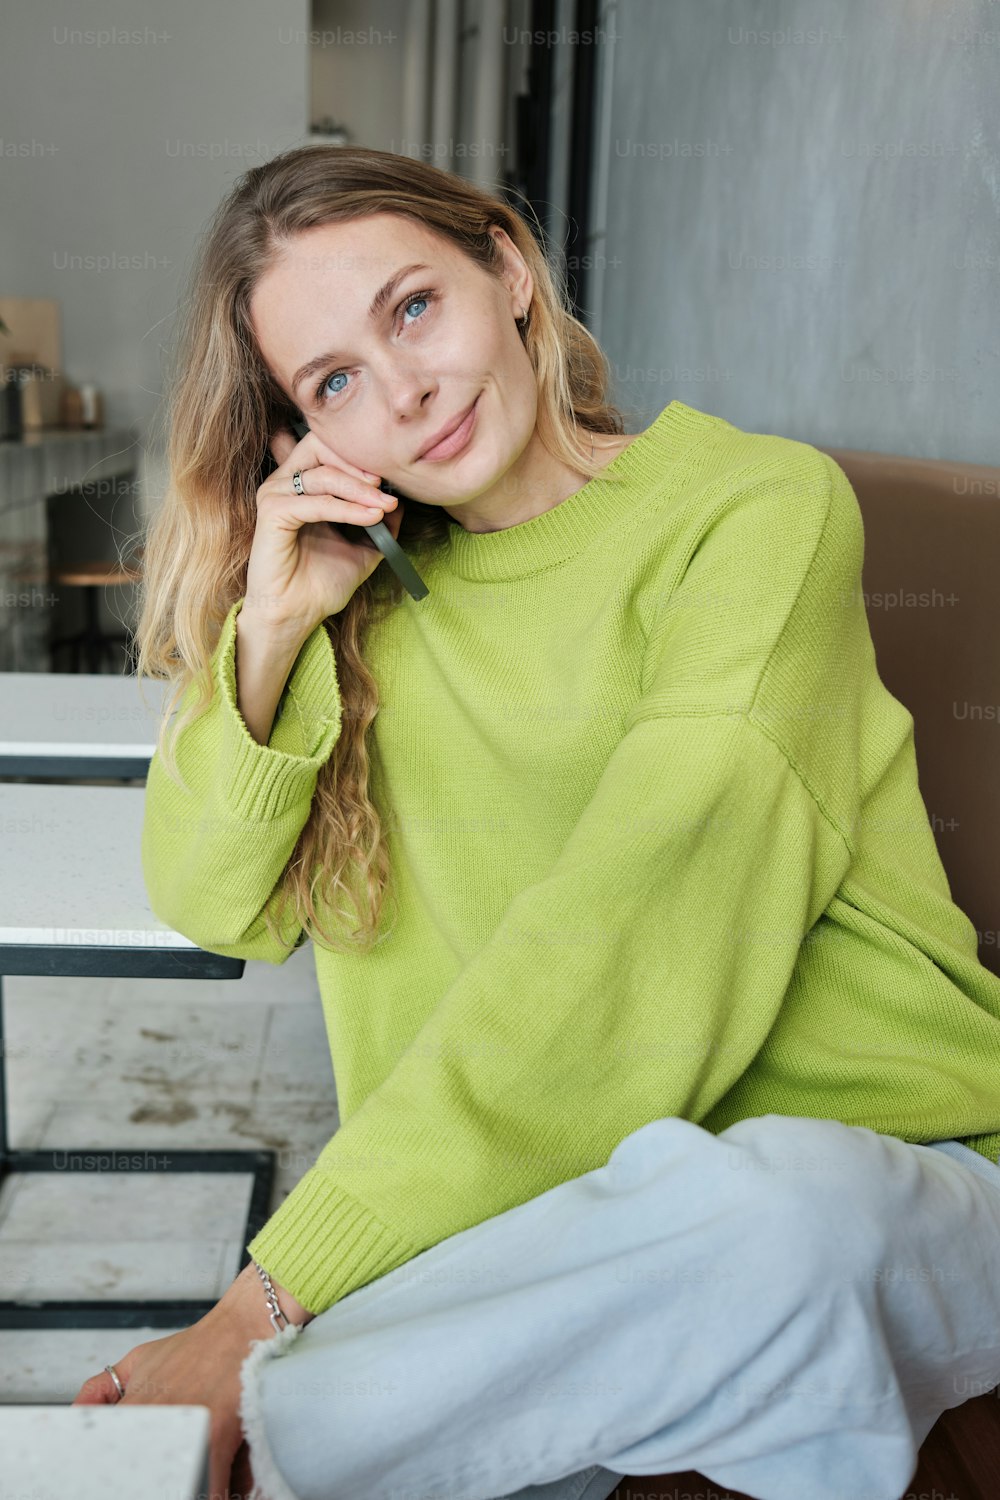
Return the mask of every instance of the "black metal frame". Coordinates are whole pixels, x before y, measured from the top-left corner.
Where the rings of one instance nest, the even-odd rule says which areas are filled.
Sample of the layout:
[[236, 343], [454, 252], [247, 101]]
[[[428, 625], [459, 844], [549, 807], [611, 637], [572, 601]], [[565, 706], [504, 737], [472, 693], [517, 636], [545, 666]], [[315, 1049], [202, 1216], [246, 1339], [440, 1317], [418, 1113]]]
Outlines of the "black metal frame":
[[[115, 1165], [115, 1157], [136, 1158], [137, 1148], [12, 1149], [9, 1144], [2, 980], [0, 976], [0, 1187], [14, 1173], [67, 1171], [65, 1161], [57, 1165], [57, 1158], [80, 1158], [84, 1172], [110, 1170], [221, 1173], [244, 1173], [253, 1178], [240, 1269], [250, 1262], [246, 1246], [268, 1218], [275, 1166], [274, 1150], [158, 1150], [143, 1147], [143, 1155], [162, 1156], [168, 1164], [161, 1167]], [[0, 962], [6, 975], [118, 976], [219, 979], [240, 978], [246, 961], [207, 953], [203, 949], [126, 948], [2, 945]], [[0, 1299], [0, 1329], [54, 1328], [185, 1327], [210, 1311], [218, 1299], [106, 1299]]]
[[[570, 230], [566, 251], [567, 257], [576, 258], [577, 266], [567, 270], [567, 289], [572, 301], [575, 316], [586, 325], [588, 321], [585, 308], [589, 285], [589, 269], [586, 263], [586, 249], [591, 217], [591, 189], [594, 159], [594, 135], [596, 115], [594, 96], [596, 80], [596, 39], [587, 44], [577, 44], [574, 57], [572, 101], [571, 152], [569, 168], [568, 215]], [[575, 29], [580, 36], [587, 31], [594, 38], [598, 17], [598, 0], [576, 0]]]
[[64, 755], [41, 756], [37, 753], [0, 753], [0, 782], [18, 778], [28, 778], [32, 781], [62, 781], [116, 780], [145, 782], [149, 772], [150, 754], [115, 752], [100, 756], [82, 757], [71, 752]]
[[[544, 232], [548, 231], [547, 195], [550, 177], [552, 80], [552, 47], [532, 45], [528, 58], [526, 93], [518, 94], [515, 99], [516, 163], [516, 187], [531, 204]], [[551, 34], [555, 25], [555, 0], [533, 0], [531, 12], [531, 33]], [[520, 211], [521, 207], [515, 194], [505, 194], [508, 202]], [[529, 218], [529, 226], [538, 237], [535, 222]]]
[[[575, 0], [574, 28], [579, 35], [589, 31], [592, 41], [575, 45], [571, 113], [567, 243], [564, 248], [568, 261], [576, 260], [576, 266], [567, 265], [566, 286], [574, 315], [587, 324], [585, 306], [588, 289], [586, 246], [590, 223], [596, 113], [595, 100], [598, 0]], [[515, 186], [529, 202], [547, 238], [551, 234], [549, 202], [552, 148], [553, 48], [544, 42], [532, 45], [527, 67], [527, 92], [515, 97], [517, 148]], [[555, 0], [532, 0], [531, 32], [548, 37], [555, 29]], [[521, 211], [522, 207], [514, 194], [505, 193], [508, 202]], [[529, 225], [538, 237], [534, 219], [528, 218]]]

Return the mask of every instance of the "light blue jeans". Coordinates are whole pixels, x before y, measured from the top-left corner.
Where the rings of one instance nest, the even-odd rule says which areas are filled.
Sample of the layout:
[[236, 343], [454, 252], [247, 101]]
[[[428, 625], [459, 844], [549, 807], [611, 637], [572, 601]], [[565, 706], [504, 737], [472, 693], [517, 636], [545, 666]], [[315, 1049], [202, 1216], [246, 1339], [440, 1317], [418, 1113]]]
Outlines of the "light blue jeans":
[[942, 1412], [1000, 1384], [1000, 1169], [956, 1140], [917, 1145], [843, 1122], [768, 1114], [743, 1120], [717, 1135], [677, 1117], [654, 1120], [622, 1140], [605, 1165], [447, 1239], [349, 1295], [308, 1324], [257, 1342], [241, 1368], [243, 1424], [261, 1500], [604, 1500], [623, 1474], [650, 1475], [695, 1470], [717, 1483], [770, 1500], [896, 1500], [914, 1475], [920, 1445]]

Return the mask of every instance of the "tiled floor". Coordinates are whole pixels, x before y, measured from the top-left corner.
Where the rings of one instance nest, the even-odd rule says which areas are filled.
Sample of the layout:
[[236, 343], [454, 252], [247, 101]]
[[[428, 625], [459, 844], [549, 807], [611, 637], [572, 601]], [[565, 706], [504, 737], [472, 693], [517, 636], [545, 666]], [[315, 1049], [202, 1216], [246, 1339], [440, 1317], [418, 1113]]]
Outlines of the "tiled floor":
[[[313, 1162], [338, 1125], [334, 1079], [315, 976], [313, 950], [308, 944], [279, 967], [250, 960], [240, 981], [189, 981], [28, 977], [3, 979], [10, 1137], [12, 1148], [112, 1148], [134, 1152], [197, 1148], [272, 1149], [277, 1153], [273, 1210]], [[24, 1174], [8, 1179], [0, 1193], [0, 1282], [8, 1291], [46, 1297], [220, 1297], [240, 1268], [250, 1176], [118, 1172]], [[146, 1339], [165, 1336], [171, 1329], [0, 1330], [0, 1402], [70, 1402], [84, 1379]]]

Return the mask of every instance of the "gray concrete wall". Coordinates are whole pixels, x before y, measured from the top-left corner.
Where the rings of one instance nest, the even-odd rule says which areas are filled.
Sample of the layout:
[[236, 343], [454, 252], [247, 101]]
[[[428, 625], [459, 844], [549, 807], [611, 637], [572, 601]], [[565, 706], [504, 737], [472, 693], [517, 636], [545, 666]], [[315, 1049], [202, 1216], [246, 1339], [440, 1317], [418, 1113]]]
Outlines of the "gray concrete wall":
[[[102, 0], [97, 7], [82, 7], [70, 0], [7, 0], [0, 53], [0, 136], [4, 140], [0, 287], [9, 296], [58, 298], [62, 311], [63, 366], [71, 382], [94, 381], [103, 390], [108, 425], [133, 422], [143, 439], [161, 389], [161, 347], [169, 334], [197, 235], [232, 182], [246, 168], [305, 138], [307, 119], [307, 0], [241, 0], [241, 4], [210, 6], [195, 0]], [[7, 154], [15, 142], [25, 154]]]
[[954, 0], [946, 6], [900, 0], [822, 6], [803, 0], [609, 0], [602, 13], [598, 213], [590, 243], [600, 275], [592, 297], [595, 329], [612, 362], [620, 402], [635, 414], [634, 431], [676, 398], [747, 428], [827, 444], [986, 463], [1000, 463], [1000, 5], [984, 0]]
[[311, 122], [327, 114], [350, 128], [352, 143], [408, 155], [403, 113], [405, 51], [409, 41], [409, 10], [405, 0], [313, 0], [310, 27], [309, 66], [311, 78]]
[[[592, 321], [615, 370], [618, 397], [640, 426], [676, 396], [744, 425], [819, 442], [1000, 462], [1000, 167], [998, 163], [1000, 7], [985, 0], [956, 0], [947, 8], [896, 0], [829, 8], [791, 0], [606, 0], [601, 19], [597, 215], [589, 246], [597, 275], [591, 286]], [[243, 166], [306, 137], [310, 61], [307, 0], [205, 7], [188, 0], [103, 0], [96, 20], [65, 0], [16, 0], [5, 8], [0, 90], [5, 212], [0, 217], [0, 289], [18, 296], [57, 296], [62, 304], [64, 363], [69, 379], [100, 384], [109, 422], [135, 423], [142, 442], [161, 389], [161, 356], [197, 233]], [[398, 63], [398, 42], [350, 51], [357, 76]], [[366, 143], [380, 144], [374, 121], [397, 128], [392, 89], [373, 102]], [[398, 6], [388, 0], [364, 13], [398, 30]], [[342, 25], [362, 17], [357, 4], [317, 10]], [[334, 65], [335, 47], [312, 55], [317, 70]]]
[[[248, 0], [214, 7], [194, 0], [106, 0], [86, 8], [68, 0], [7, 0], [0, 25], [0, 139], [2, 143], [0, 215], [0, 291], [9, 296], [55, 298], [60, 304], [64, 371], [71, 382], [94, 381], [103, 393], [105, 423], [133, 433], [137, 477], [133, 492], [113, 499], [115, 547], [137, 519], [155, 508], [165, 483], [162, 438], [163, 349], [170, 336], [198, 236], [226, 191], [244, 169], [307, 137], [307, 0]], [[65, 500], [58, 524], [74, 530], [76, 554], [109, 554], [103, 506]], [[131, 589], [103, 593], [99, 606], [105, 629], [119, 628], [132, 606]], [[57, 634], [82, 622], [79, 591], [69, 590], [57, 609]]]

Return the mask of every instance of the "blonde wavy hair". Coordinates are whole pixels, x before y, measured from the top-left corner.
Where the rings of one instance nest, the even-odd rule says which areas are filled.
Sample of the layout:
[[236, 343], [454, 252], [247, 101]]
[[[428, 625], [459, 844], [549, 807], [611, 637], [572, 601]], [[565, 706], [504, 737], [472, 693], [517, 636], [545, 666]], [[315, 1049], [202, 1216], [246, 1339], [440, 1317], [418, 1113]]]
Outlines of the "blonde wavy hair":
[[[408, 217], [449, 241], [485, 270], [500, 278], [504, 262], [490, 226], [501, 225], [531, 270], [534, 286], [527, 320], [518, 326], [537, 380], [537, 437], [552, 456], [592, 479], [605, 465], [590, 453], [590, 433], [625, 434], [622, 412], [607, 400], [610, 368], [596, 340], [570, 310], [564, 282], [545, 256], [543, 235], [502, 198], [431, 164], [370, 148], [319, 145], [293, 148], [245, 172], [216, 211], [201, 238], [168, 365], [166, 399], [168, 473], [164, 499], [146, 527], [134, 650], [137, 673], [173, 683], [156, 748], [166, 773], [187, 791], [175, 761], [175, 740], [209, 705], [215, 689], [211, 663], [226, 615], [244, 593], [257, 513], [256, 498], [274, 429], [300, 417], [265, 366], [253, 333], [248, 309], [255, 286], [290, 237], [313, 226], [387, 211]], [[377, 685], [363, 658], [366, 631], [402, 598], [403, 588], [388, 566], [380, 566], [359, 586], [344, 610], [321, 621], [334, 646], [341, 697], [341, 731], [330, 757], [319, 770], [311, 811], [274, 892], [283, 901], [279, 920], [266, 902], [265, 925], [278, 944], [292, 951], [277, 925], [290, 901], [298, 928], [339, 952], [368, 950], [377, 937], [391, 871], [388, 834], [368, 793], [370, 773], [368, 730], [380, 706]], [[449, 517], [443, 508], [406, 499], [399, 544], [415, 555], [446, 542]], [[336, 917], [356, 924], [351, 932], [330, 932], [319, 919], [316, 894]], [[190, 687], [191, 702], [169, 722]]]

